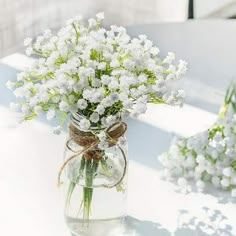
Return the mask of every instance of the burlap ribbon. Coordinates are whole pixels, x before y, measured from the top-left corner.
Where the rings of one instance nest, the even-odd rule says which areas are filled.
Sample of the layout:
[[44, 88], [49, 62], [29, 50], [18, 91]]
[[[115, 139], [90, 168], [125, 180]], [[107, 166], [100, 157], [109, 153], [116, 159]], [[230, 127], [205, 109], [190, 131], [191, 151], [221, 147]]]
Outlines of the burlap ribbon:
[[[88, 160], [89, 156], [92, 156], [95, 160], [99, 160], [99, 155], [96, 156], [96, 151], [99, 152], [99, 150], [98, 145], [100, 141], [96, 135], [95, 135], [91, 132], [86, 132], [82, 131], [77, 128], [71, 123], [70, 122], [69, 128], [69, 132], [70, 138], [67, 142], [66, 144], [67, 148], [75, 154], [70, 157], [64, 162], [59, 171], [58, 178], [58, 186], [62, 185], [61, 179], [61, 175], [64, 169], [68, 164], [68, 163], [82, 155], [84, 155]], [[127, 129], [127, 124], [121, 121], [114, 124], [107, 129], [106, 130], [107, 144], [108, 142], [109, 147], [111, 147], [115, 145], [118, 147], [121, 152], [124, 162], [124, 167], [122, 175], [120, 179], [115, 183], [110, 185], [104, 184], [93, 186], [94, 187], [101, 187], [112, 188], [120, 184], [124, 178], [126, 173], [127, 165], [127, 159], [124, 151], [120, 146], [118, 143], [118, 139], [124, 135]], [[79, 145], [83, 147], [83, 149], [79, 151], [73, 150], [69, 145], [71, 141], [72, 141]], [[93, 157], [92, 155], [89, 154], [93, 153]]]

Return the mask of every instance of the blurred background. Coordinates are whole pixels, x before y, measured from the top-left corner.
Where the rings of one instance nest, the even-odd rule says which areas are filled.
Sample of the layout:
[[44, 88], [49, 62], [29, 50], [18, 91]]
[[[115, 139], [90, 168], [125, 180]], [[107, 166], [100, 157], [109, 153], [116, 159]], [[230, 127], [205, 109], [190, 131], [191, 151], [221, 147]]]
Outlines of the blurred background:
[[229, 18], [235, 18], [236, 14], [236, 0], [147, 0], [86, 0], [4, 0], [0, 0], [0, 58], [22, 48], [23, 39], [27, 36], [33, 37], [39, 34], [46, 28], [58, 28], [69, 18], [78, 14], [82, 14], [86, 17], [92, 16], [100, 10], [106, 13], [106, 24], [116, 24], [128, 26], [138, 24], [151, 24], [163, 22], [182, 22], [192, 18], [196, 19]]

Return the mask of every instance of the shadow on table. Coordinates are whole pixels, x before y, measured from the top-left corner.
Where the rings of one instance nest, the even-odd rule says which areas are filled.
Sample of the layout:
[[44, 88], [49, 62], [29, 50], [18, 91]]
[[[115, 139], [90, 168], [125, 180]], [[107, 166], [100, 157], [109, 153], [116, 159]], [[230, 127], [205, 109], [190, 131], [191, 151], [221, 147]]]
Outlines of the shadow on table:
[[[232, 197], [230, 191], [225, 190], [214, 187], [211, 183], [207, 182], [206, 183], [206, 187], [201, 192], [201, 194], [207, 195], [211, 197], [215, 198], [214, 201], [216, 200], [218, 203], [223, 204], [229, 203], [234, 204], [236, 204], [236, 198]], [[199, 191], [196, 186], [196, 184], [193, 179], [191, 182], [189, 179], [188, 184], [189, 185], [185, 187], [191, 189], [190, 193], [199, 193]], [[179, 193], [180, 194], [187, 194], [189, 191], [187, 191], [187, 193], [182, 188], [178, 186], [175, 179], [174, 178], [171, 182], [175, 185], [175, 192]]]
[[126, 218], [125, 227], [125, 236], [148, 236], [169, 236], [170, 234], [170, 232], [165, 229], [159, 224], [154, 222], [148, 221], [143, 221], [129, 216], [129, 217]]
[[125, 232], [124, 236], [234, 236], [232, 232], [232, 227], [228, 224], [227, 219], [219, 210], [211, 209], [207, 207], [203, 207], [197, 216], [186, 210], [179, 210], [178, 224], [177, 229], [173, 232], [171, 232], [160, 224], [156, 222], [148, 221], [144, 221], [128, 216], [125, 223]]
[[168, 149], [169, 146], [172, 139], [172, 136], [170, 132], [163, 130], [149, 124], [143, 122], [139, 120], [129, 119], [128, 122], [128, 132], [129, 154], [129, 158], [147, 166], [155, 169], [161, 166], [160, 165], [157, 160], [157, 156]]
[[228, 219], [227, 217], [223, 215], [221, 211], [213, 209], [211, 209], [207, 207], [202, 207], [200, 210], [200, 215], [197, 216], [192, 214], [186, 210], [180, 210], [179, 212], [178, 223], [178, 229], [174, 232], [174, 236], [190, 236], [194, 235], [199, 236], [207, 236], [211, 235], [218, 236], [234, 236], [232, 232], [232, 226], [229, 225], [227, 221]]

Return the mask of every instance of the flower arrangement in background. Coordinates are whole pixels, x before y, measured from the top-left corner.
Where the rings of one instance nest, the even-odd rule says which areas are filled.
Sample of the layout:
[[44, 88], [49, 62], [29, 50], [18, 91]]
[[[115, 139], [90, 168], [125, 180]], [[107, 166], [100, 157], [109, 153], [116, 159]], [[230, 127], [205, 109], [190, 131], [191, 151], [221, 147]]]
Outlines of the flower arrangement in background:
[[224, 103], [221, 109], [217, 120], [211, 128], [205, 131], [191, 137], [178, 139], [174, 140], [168, 151], [159, 156], [159, 160], [165, 169], [164, 174], [165, 178], [172, 180], [177, 179], [178, 184], [185, 193], [192, 190], [187, 180], [193, 180], [199, 190], [203, 190], [208, 182], [212, 183], [215, 187], [231, 191], [232, 197], [236, 197], [236, 120], [234, 116], [236, 113], [236, 82], [232, 82], [226, 92]]

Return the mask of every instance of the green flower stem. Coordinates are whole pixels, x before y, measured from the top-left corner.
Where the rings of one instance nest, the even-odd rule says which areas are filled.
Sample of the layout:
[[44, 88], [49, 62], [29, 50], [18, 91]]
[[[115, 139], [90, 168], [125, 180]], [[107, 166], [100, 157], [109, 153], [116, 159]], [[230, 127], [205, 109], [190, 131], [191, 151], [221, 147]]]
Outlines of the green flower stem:
[[84, 154], [81, 159], [79, 171], [78, 176], [76, 178], [75, 182], [73, 181], [70, 182], [68, 189], [66, 203], [66, 210], [68, 210], [68, 206], [69, 207], [72, 195], [73, 192], [76, 186], [76, 184], [78, 184], [83, 173], [85, 166], [85, 159]]
[[232, 81], [228, 87], [225, 94], [224, 103], [221, 108], [219, 114], [220, 117], [223, 118], [224, 118], [227, 112], [227, 111], [229, 108], [231, 106], [235, 114], [236, 114], [236, 81]]
[[88, 159], [90, 160], [86, 160], [85, 169], [85, 185], [83, 188], [83, 216], [84, 220], [89, 220], [90, 216], [92, 199], [93, 193], [93, 183], [94, 177], [96, 173], [98, 166], [99, 162], [94, 160], [95, 159]]
[[67, 212], [70, 204], [72, 194], [76, 185], [74, 182], [70, 182], [67, 193], [66, 203], [65, 208]]

